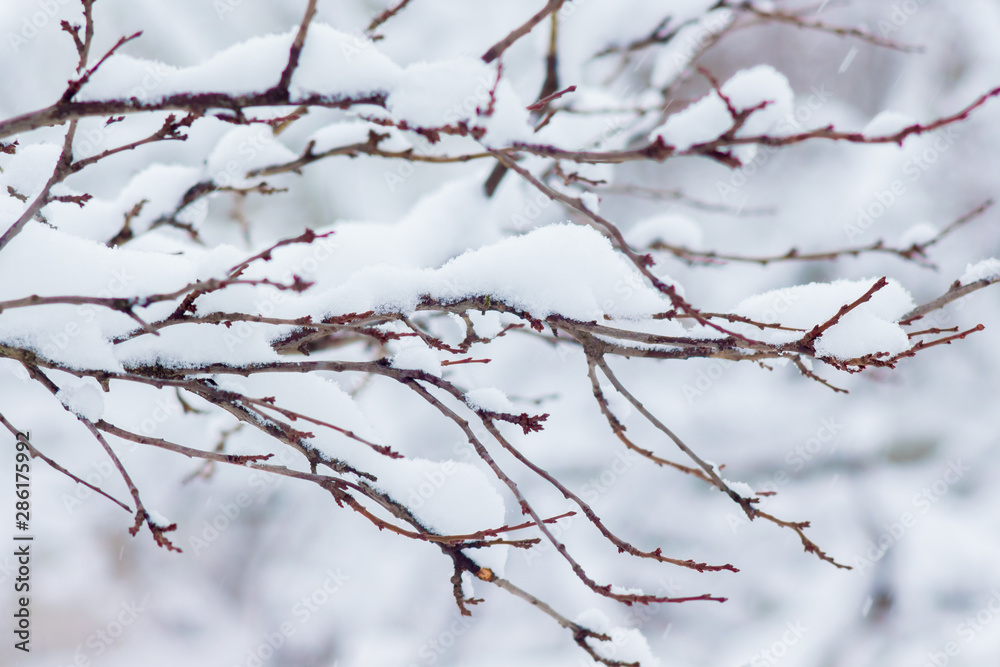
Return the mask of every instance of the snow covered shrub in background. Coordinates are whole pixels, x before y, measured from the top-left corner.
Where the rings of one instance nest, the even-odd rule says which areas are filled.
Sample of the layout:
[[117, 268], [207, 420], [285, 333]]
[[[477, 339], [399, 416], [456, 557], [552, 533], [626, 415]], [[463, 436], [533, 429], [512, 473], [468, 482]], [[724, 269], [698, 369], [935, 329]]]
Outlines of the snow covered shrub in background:
[[[956, 495], [984, 509], [996, 496], [996, 419], [972, 398], [997, 387], [995, 339], [980, 332], [999, 309], [981, 290], [1000, 280], [996, 229], [977, 221], [993, 216], [988, 153], [967, 153], [1000, 137], [975, 119], [994, 112], [996, 89], [975, 67], [1000, 58], [985, 26], [1000, 29], [997, 9], [871, 4], [855, 18], [789, 2], [629, 1], [318, 3], [134, 3], [82, 0], [82, 4], [14, 2], [3, 9], [6, 77], [0, 124], [0, 422], [33, 458], [32, 653], [11, 649], [20, 664], [439, 664], [660, 664], [772, 664], [796, 650], [802, 664], [916, 664], [909, 629], [862, 634], [891, 616], [936, 627], [934, 599], [958, 609], [989, 609], [982, 571], [953, 555], [929, 557], [925, 542], [979, 534], [997, 512], [969, 520]], [[879, 58], [916, 59], [904, 33], [941, 19], [970, 44], [961, 80], [942, 72], [949, 94], [938, 96], [924, 71], [896, 76], [899, 98], [885, 99]], [[998, 642], [957, 629], [925, 640], [930, 661], [950, 641], [971, 660]], [[996, 535], [976, 547], [972, 563], [996, 562]], [[914, 598], [909, 612], [895, 611], [896, 595]], [[106, 510], [110, 501], [131, 514], [128, 523]], [[975, 323], [955, 314], [971, 302]]]

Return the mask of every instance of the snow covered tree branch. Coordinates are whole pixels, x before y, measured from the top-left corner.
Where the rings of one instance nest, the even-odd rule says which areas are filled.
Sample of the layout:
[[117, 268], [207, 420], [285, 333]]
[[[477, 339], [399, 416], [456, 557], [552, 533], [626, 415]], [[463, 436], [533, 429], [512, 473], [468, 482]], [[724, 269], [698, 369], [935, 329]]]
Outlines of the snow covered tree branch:
[[[33, 439], [30, 454], [132, 514], [131, 535], [148, 528], [156, 544], [187, 559], [200, 548], [190, 525], [160, 516], [143, 490], [160, 474], [133, 452], [165, 451], [173, 462], [198, 458], [197, 477], [210, 484], [227, 467], [315, 486], [331, 502], [393, 536], [437, 547], [449, 562], [451, 593], [462, 616], [471, 616], [487, 582], [547, 614], [595, 661], [609, 665], [653, 664], [641, 637], [620, 651], [612, 632], [569, 616], [562, 606], [505, 570], [510, 552], [551, 549], [590, 595], [630, 606], [725, 600], [721, 595], [627, 588], [558, 527], [579, 518], [622, 560], [739, 577], [738, 552], [692, 555], [690, 542], [654, 546], [635, 525], [605, 516], [605, 498], [577, 489], [571, 472], [577, 438], [612, 456], [620, 446], [641, 465], [722, 493], [748, 521], [774, 524], [828, 565], [851, 570], [850, 559], [806, 534], [811, 522], [763, 508], [773, 492], [724, 478], [721, 448], [670, 426], [674, 412], [657, 393], [655, 377], [687, 359], [794, 369], [808, 381], [843, 394], [850, 375], [885, 371], [984, 329], [927, 319], [950, 304], [1000, 281], [1000, 260], [971, 265], [946, 291], [919, 304], [894, 274], [901, 264], [933, 269], [935, 249], [993, 213], [993, 199], [956, 211], [944, 227], [906, 238], [809, 247], [779, 239], [773, 252], [701, 244], [699, 231], [680, 217], [656, 216], [633, 223], [620, 202], [645, 194], [722, 215], [747, 211], [680, 190], [627, 182], [646, 170], [680, 162], [741, 172], [778, 149], [833, 143], [838, 150], [900, 147], [961, 126], [1000, 95], [999, 86], [924, 121], [885, 111], [860, 130], [829, 123], [806, 127], [796, 118], [796, 94], [777, 68], [746, 62], [724, 81], [705, 57], [734, 32], [766, 28], [830, 34], [881, 48], [910, 50], [892, 39], [764, 2], [678, 2], [637, 15], [629, 38], [578, 40], [573, 12], [587, 13], [586, 0], [535, 2], [531, 11], [505, 10], [495, 38], [476, 45], [478, 55], [417, 61], [393, 43], [421, 10], [421, 0], [392, 3], [350, 34], [323, 21], [323, 2], [308, 0], [290, 31], [245, 39], [192, 66], [177, 67], [127, 54], [145, 35], [103, 35], [98, 2], [83, 0], [57, 38], [73, 43], [75, 73], [49, 105], [0, 120], [0, 359], [46, 406], [64, 409], [112, 464], [131, 501], [105, 483], [95, 484], [42, 440]], [[744, 291], [735, 303], [707, 297], [697, 281], [714, 281], [729, 265], [820, 266], [860, 257], [890, 261], [872, 276]], [[380, 204], [419, 171], [445, 178], [394, 223], [380, 223]], [[327, 188], [353, 194], [339, 216], [316, 213], [315, 199]], [[38, 417], [3, 404], [0, 421], [16, 437]], [[425, 440], [458, 437], [453, 451], [402, 434], [426, 429], [430, 413], [435, 424]], [[547, 377], [539, 354], [559, 357], [558, 377]], [[149, 417], [163, 400], [173, 406], [170, 420]], [[599, 420], [576, 426], [580, 404]], [[506, 381], [530, 392], [523, 397], [502, 388]], [[584, 75], [583, 62], [593, 62], [602, 76]], [[634, 59], [659, 52], [651, 68]], [[425, 498], [424, 480], [442, 480]], [[584, 403], [566, 403], [582, 388]]]

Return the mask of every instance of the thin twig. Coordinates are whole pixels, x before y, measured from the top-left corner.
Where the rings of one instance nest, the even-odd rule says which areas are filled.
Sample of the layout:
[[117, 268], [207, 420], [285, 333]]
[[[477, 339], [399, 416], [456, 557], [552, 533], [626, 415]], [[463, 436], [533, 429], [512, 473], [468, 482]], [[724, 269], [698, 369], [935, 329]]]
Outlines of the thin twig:
[[77, 126], [76, 120], [71, 120], [64, 139], [62, 150], [50, 177], [37, 196], [21, 215], [7, 230], [0, 239], [0, 252], [4, 249], [7, 245], [41, 209], [50, 199], [50, 193], [53, 186], [60, 182], [68, 175], [68, 171], [72, 162], [72, 145]]
[[372, 35], [376, 29], [400, 12], [408, 5], [411, 0], [400, 0], [396, 4], [384, 10], [374, 18], [365, 31], [367, 35]]
[[288, 95], [292, 77], [298, 65], [301, 53], [306, 37], [308, 29], [317, 11], [317, 0], [308, 0], [307, 6], [298, 30], [290, 48], [287, 64], [282, 73], [276, 88]]
[[520, 26], [512, 31], [505, 37], [495, 44], [482, 56], [482, 60], [488, 64], [499, 57], [512, 45], [523, 36], [527, 34], [539, 23], [562, 6], [565, 0], [549, 0], [546, 6]]

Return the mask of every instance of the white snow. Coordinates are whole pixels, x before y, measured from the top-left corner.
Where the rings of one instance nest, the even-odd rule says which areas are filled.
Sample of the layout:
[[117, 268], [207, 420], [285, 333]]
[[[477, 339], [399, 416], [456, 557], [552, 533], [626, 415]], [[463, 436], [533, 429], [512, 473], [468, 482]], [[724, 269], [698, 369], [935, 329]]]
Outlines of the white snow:
[[[219, 52], [209, 59], [193, 67], [177, 68], [155, 61], [142, 60], [123, 54], [115, 54], [104, 63], [77, 95], [76, 100], [89, 101], [135, 97], [144, 102], [154, 102], [169, 96], [185, 93], [223, 93], [231, 95], [244, 95], [263, 92], [268, 87], [277, 84], [288, 60], [289, 50], [297, 28], [282, 34], [252, 37]], [[359, 49], [357, 38], [316, 21], [311, 26], [290, 86], [292, 99], [303, 99], [313, 95], [325, 97], [349, 96], [384, 91], [396, 84], [401, 69], [369, 43], [362, 42]]]
[[361, 267], [339, 285], [316, 297], [333, 314], [374, 310], [384, 312], [411, 312], [423, 295], [447, 302], [487, 296], [540, 319], [554, 313], [582, 321], [596, 320], [606, 315], [614, 318], [631, 319], [645, 317], [669, 307], [669, 299], [648, 284], [631, 262], [615, 251], [609, 240], [591, 228], [568, 224], [556, 224], [533, 230], [522, 236], [509, 238], [463, 254], [434, 269], [403, 268], [381, 264]]
[[537, 139], [531, 124], [526, 104], [518, 94], [512, 83], [502, 78], [494, 93], [495, 101], [493, 113], [484, 120], [483, 125], [487, 128], [487, 133], [481, 141], [486, 145], [493, 147], [500, 147], [508, 145], [516, 141], [529, 142]]
[[587, 643], [592, 646], [597, 654], [610, 660], [615, 660], [627, 663], [638, 662], [644, 667], [657, 667], [662, 663], [653, 653], [647, 640], [638, 629], [619, 627], [613, 625], [609, 617], [604, 612], [594, 608], [590, 608], [576, 616], [575, 622], [593, 631], [606, 634], [611, 637], [611, 642], [603, 642], [591, 639]]
[[318, 154], [332, 149], [353, 144], [366, 143], [369, 139], [369, 133], [373, 131], [379, 134], [389, 134], [388, 138], [382, 139], [378, 145], [381, 150], [400, 152], [413, 147], [412, 143], [407, 140], [403, 133], [396, 129], [379, 126], [373, 123], [361, 121], [350, 121], [330, 124], [317, 131], [309, 139], [315, 142], [313, 152]]
[[162, 528], [166, 528], [174, 523], [159, 512], [150, 508], [146, 508], [151, 522], [155, 525]]
[[[737, 113], [764, 103], [764, 107], [752, 113], [736, 133], [737, 137], [765, 135], [791, 113], [794, 95], [786, 77], [770, 66], [761, 65], [748, 69], [740, 70], [721, 86], [721, 91], [730, 101]], [[654, 129], [649, 135], [651, 140], [659, 138], [679, 151], [684, 151], [696, 145], [713, 141], [734, 127], [735, 122], [723, 99], [716, 91], [712, 92], [684, 109], [669, 116], [664, 124]], [[743, 160], [752, 159], [754, 152], [752, 146], [740, 146], [733, 149], [735, 154]]]
[[297, 155], [282, 144], [267, 127], [258, 125], [237, 127], [226, 133], [218, 142], [208, 158], [206, 166], [206, 172], [214, 182], [221, 186], [249, 187], [265, 179], [259, 178], [248, 179], [244, 175], [252, 169], [288, 162], [295, 159]]
[[398, 344], [399, 349], [391, 358], [392, 366], [399, 369], [418, 370], [433, 375], [440, 375], [441, 371], [440, 354], [437, 350], [428, 347], [421, 343], [413, 343], [409, 344]]
[[686, 72], [695, 58], [700, 55], [703, 47], [715, 36], [730, 26], [735, 18], [735, 14], [731, 9], [725, 8], [708, 12], [680, 29], [675, 36], [658, 50], [651, 77], [652, 84], [657, 88], [663, 88], [676, 82], [679, 77]]
[[[879, 352], [897, 354], [910, 348], [910, 344], [906, 332], [895, 322], [915, 306], [911, 295], [896, 281], [890, 279], [885, 287], [875, 293], [871, 299], [846, 314], [815, 341], [816, 354], [843, 359], [850, 359]], [[841, 307], [858, 299], [875, 283], [875, 279], [853, 281], [841, 280], [830, 283], [814, 283], [771, 291], [745, 299], [732, 312], [765, 323], [778, 323], [807, 331], [827, 321], [836, 314]], [[735, 324], [731, 328], [749, 337], [778, 344], [800, 339], [805, 333], [772, 329], [761, 330], [751, 325]]]
[[477, 59], [463, 58], [449, 61], [416, 63], [406, 68], [403, 72], [399, 83], [390, 94], [387, 105], [391, 112], [420, 127], [436, 127], [454, 123], [461, 119], [473, 119], [486, 112], [489, 101], [489, 94], [496, 80], [496, 69]]
[[[425, 526], [441, 534], [461, 535], [488, 528], [498, 528], [504, 524], [505, 503], [495, 488], [496, 481], [470, 463], [451, 460], [433, 461], [417, 457], [389, 458], [364, 445], [320, 425], [308, 424], [300, 427], [314, 434], [307, 442], [324, 454], [375, 475], [376, 481], [364, 480], [409, 507]], [[237, 379], [220, 377], [220, 387], [258, 397], [273, 396], [276, 405], [344, 428], [371, 442], [396, 448], [396, 443], [386, 443], [353, 399], [334, 382], [314, 375], [287, 373], [272, 373]], [[476, 562], [503, 577], [508, 547], [500, 545], [469, 554]]]
[[997, 278], [1000, 274], [1000, 259], [994, 258], [988, 258], [973, 264], [968, 264], [965, 272], [959, 280], [961, 284], [966, 285], [980, 280]]
[[[31, 306], [0, 311], [0, 344], [21, 347], [75, 371], [122, 371], [134, 364], [176, 366], [329, 360], [374, 361], [431, 372], [470, 392], [467, 402], [431, 389], [464, 417], [544, 517], [574, 509], [477, 428], [473, 407], [552, 413], [538, 434], [504, 426], [519, 449], [593, 504], [615, 533], [644, 549], [741, 567], [741, 574], [696, 575], [620, 555], [579, 515], [558, 521], [559, 535], [590, 575], [617, 594], [722, 595], [731, 602], [623, 606], [589, 592], [550, 545], [464, 551], [509, 580], [613, 639], [590, 644], [612, 660], [737, 665], [764, 663], [792, 622], [808, 628], [781, 664], [822, 664], [836, 645], [845, 664], [911, 667], [958, 641], [968, 664], [993, 665], [1000, 648], [994, 621], [967, 646], [954, 628], [993, 604], [1000, 547], [996, 394], [998, 298], [977, 293], [972, 311], [949, 308], [906, 328], [897, 319], [914, 304], [906, 291], [930, 300], [957, 277], [963, 285], [998, 276], [996, 227], [965, 227], [928, 251], [936, 273], [878, 252], [834, 261], [691, 266], [660, 253], [653, 271], [678, 277], [696, 308], [741, 314], [802, 329], [792, 333], [718, 321], [754, 340], [792, 342], [865, 292], [883, 274], [895, 281], [817, 340], [817, 358], [800, 361], [851, 394], [838, 394], [792, 370], [769, 373], [750, 360], [690, 362], [607, 356], [622, 382], [705, 460], [718, 461], [740, 494], [777, 489], [766, 510], [785, 520], [813, 522], [806, 532], [827, 554], [856, 568], [847, 574], [802, 552], [794, 533], [742, 520], [740, 509], [696, 479], [625, 454], [594, 401], [581, 347], [523, 327], [454, 355], [412, 337], [384, 344], [349, 335], [302, 358], [270, 347], [290, 326], [247, 323], [178, 326], [113, 345], [139, 325], [124, 313], [91, 304]], [[371, 96], [371, 104], [311, 109], [276, 135], [265, 124], [244, 127], [221, 121], [216, 107], [194, 122], [187, 141], [149, 144], [102, 161], [55, 186], [53, 196], [95, 195], [84, 207], [54, 200], [0, 254], [0, 302], [36, 294], [126, 297], [173, 291], [194, 280], [213, 277], [304, 227], [335, 234], [309, 245], [284, 246], [246, 270], [246, 279], [316, 281], [303, 293], [242, 284], [197, 298], [196, 315], [235, 311], [286, 318], [398, 311], [450, 346], [465, 339], [465, 320], [416, 308], [422, 299], [502, 301], [534, 318], [557, 314], [628, 331], [719, 340], [725, 335], [682, 319], [649, 320], [673, 306], [581, 218], [510, 172], [490, 198], [482, 187], [496, 161], [486, 158], [446, 165], [371, 157], [330, 157], [292, 173], [247, 179], [246, 171], [318, 152], [388, 134], [381, 149], [454, 156], [517, 141], [572, 150], [631, 150], [659, 126], [682, 146], [717, 138], [733, 126], [724, 106], [694, 66], [711, 67], [739, 108], [772, 100], [739, 132], [782, 136], [793, 128], [863, 128], [867, 137], [889, 136], [915, 122], [898, 108], [928, 121], [959, 112], [993, 86], [1000, 67], [1000, 9], [993, 2], [926, 3], [892, 39], [921, 34], [926, 54], [893, 57], [891, 67], [866, 67], [865, 44], [803, 36], [791, 26], [742, 26], [702, 53], [739, 13], [713, 0], [566, 2], [558, 13], [559, 85], [578, 87], [552, 105], [562, 109], [534, 134], [526, 107], [540, 90], [552, 22], [546, 20], [506, 51], [493, 116], [483, 116], [499, 64], [482, 65], [480, 55], [545, 3], [459, 3], [419, 0], [379, 28], [376, 42], [360, 32], [388, 2], [319, 3], [286, 106], [246, 108], [246, 117], [269, 119], [291, 114], [302, 99]], [[484, 635], [515, 638], [492, 646], [494, 664], [575, 664], [587, 658], [552, 620], [465, 572], [461, 590], [487, 599], [462, 618], [451, 596], [450, 563], [435, 545], [382, 532], [308, 481], [220, 463], [204, 478], [201, 463], [144, 445], [111, 439], [158, 525], [180, 524], [171, 537], [186, 553], [169, 555], [153, 545], [147, 530], [131, 540], [127, 514], [89, 490], [37, 465], [34, 515], [51, 524], [38, 556], [53, 563], [32, 589], [33, 604], [75, 621], [25, 656], [25, 667], [95, 661], [93, 635], [132, 603], [144, 614], [99, 656], [102, 665], [266, 662], [263, 653], [321, 663], [334, 644], [342, 664], [460, 663], [481, 650]], [[995, 194], [996, 100], [903, 149], [820, 140], [777, 151], [732, 148], [747, 168], [729, 171], [707, 159], [596, 165], [559, 160], [563, 171], [609, 184], [674, 190], [742, 212], [739, 216], [694, 208], [691, 201], [584, 195], [585, 202], [618, 224], [636, 250], [655, 242], [756, 254], [771, 248], [829, 249], [884, 240], [893, 248], [927, 241], [949, 221], [942, 201], [982, 201]], [[527, 520], [457, 426], [389, 377], [326, 372], [200, 376], [338, 426], [407, 457], [397, 461], [342, 433], [302, 419], [289, 422], [317, 452], [377, 477], [317, 470], [386, 493], [435, 531], [457, 535]], [[148, 103], [180, 92], [262, 93], [278, 82], [305, 3], [100, 1], [91, 65], [123, 34], [145, 31], [102, 66], [77, 101], [124, 97]], [[302, 454], [196, 396], [163, 388], [112, 380], [109, 393], [91, 380], [44, 367], [61, 392], [55, 398], [11, 358], [0, 360], [0, 411], [47, 454], [125, 503], [130, 498], [111, 462], [81, 429], [77, 414], [210, 452], [224, 440], [228, 454], [274, 454], [265, 464], [309, 471]], [[1, 120], [51, 106], [76, 74], [77, 53], [59, 21], [82, 22], [80, 2], [8, 0], [0, 14]], [[0, 234], [18, 218], [47, 181], [62, 147], [65, 125], [19, 133], [14, 154], [0, 153]], [[896, 368], [850, 374], [833, 372], [826, 361], [908, 349], [905, 331], [982, 323], [987, 330], [922, 352]], [[149, 136], [169, 111], [79, 120], [75, 159]], [[247, 186], [264, 182], [289, 191], [275, 195], [215, 193], [184, 212], [206, 245], [172, 227], [149, 228], [198, 182]], [[604, 395], [636, 444], [684, 464], [688, 462], [598, 373]], [[852, 3], [815, 19], [877, 29], [888, 17], [875, 3]], [[573, 198], [585, 190], [552, 174], [553, 160], [521, 152], [520, 164]], [[487, 132], [480, 140], [443, 134], [434, 145], [408, 126], [468, 123]], [[511, 313], [467, 311], [481, 337], [526, 321]], [[132, 207], [145, 200], [127, 243], [105, 248]], [[658, 27], [670, 40], [628, 53], [617, 52]], [[354, 488], [349, 493], [384, 520], [412, 527]], [[175, 311], [177, 299], [134, 311], [151, 323]], [[871, 604], [884, 580], [891, 584], [893, 605]], [[463, 356], [492, 362], [441, 366]], [[496, 537], [536, 538], [537, 528]], [[778, 69], [797, 84], [792, 108], [787, 84]], [[753, 2], [765, 12], [789, 3]], [[378, 330], [410, 334], [399, 322]]]
[[703, 242], [703, 236], [701, 228], [687, 217], [675, 214], [661, 214], [638, 221], [625, 235], [627, 241], [633, 248], [642, 249], [658, 241], [665, 244], [678, 246], [693, 250], [701, 249]]
[[470, 390], [466, 392], [466, 401], [468, 405], [474, 409], [500, 413], [517, 414], [520, 412], [510, 401], [502, 391], [494, 387], [483, 387]]
[[57, 202], [51, 205], [52, 213], [50, 222], [76, 236], [102, 242], [112, 239], [123, 226], [126, 213], [142, 202], [139, 214], [130, 218], [129, 227], [133, 233], [140, 236], [149, 229], [151, 223], [162, 216], [172, 214], [186, 191], [198, 181], [202, 172], [199, 168], [174, 165], [155, 164], [148, 167], [134, 176], [113, 200], [96, 198], [91, 200], [82, 208], [73, 203]]
[[914, 224], [900, 236], [899, 247], [905, 249], [928, 242], [939, 234], [940, 230], [932, 224], [925, 222]]
[[[395, 62], [381, 52], [377, 44], [335, 29], [321, 22], [314, 22], [310, 27], [301, 55], [300, 63], [293, 76], [290, 89], [293, 97], [303, 98], [313, 94], [324, 96], [353, 95], [389, 91], [398, 83], [402, 70]], [[287, 47], [282, 56], [283, 64], [287, 59]]]
[[262, 80], [277, 82], [286, 61], [290, 40], [288, 36], [269, 35], [261, 37], [254, 37], [223, 50], [207, 61], [188, 68], [176, 68], [160, 62], [141, 60], [125, 54], [115, 54], [104, 63], [76, 95], [78, 101], [92, 101], [134, 97], [143, 102], [152, 103], [169, 96], [186, 92], [198, 93], [219, 92], [236, 95], [260, 92]]
[[16, 221], [42, 189], [49, 178], [61, 152], [61, 146], [49, 143], [23, 145], [14, 155], [2, 155], [0, 179], [0, 214], [5, 220]]
[[370, 131], [382, 132], [381, 128], [374, 124], [361, 121], [352, 121], [350, 122], [339, 122], [328, 125], [317, 131], [310, 137], [310, 141], [315, 142], [314, 153], [321, 153], [336, 147], [368, 142]]
[[274, 335], [274, 329], [258, 323], [240, 322], [228, 327], [222, 324], [208, 327], [198, 324], [180, 324], [166, 328], [159, 336], [143, 335], [121, 343], [115, 347], [116, 357], [126, 366], [140, 366], [157, 365], [168, 367], [196, 366], [222, 362], [230, 365], [263, 363], [277, 361], [281, 358], [271, 347], [270, 342]]
[[754, 498], [756, 494], [751, 486], [745, 482], [733, 481], [723, 478], [724, 483], [732, 490], [744, 498]]
[[88, 378], [84, 380], [72, 380], [63, 385], [57, 393], [57, 397], [64, 406], [70, 411], [92, 422], [99, 421], [102, 417], [105, 409], [103, 392], [94, 380]]
[[[481, 530], [485, 527], [497, 528], [503, 525], [505, 512], [503, 499], [494, 488], [495, 482], [472, 464], [450, 460], [438, 462], [415, 458], [388, 461], [377, 468], [378, 481], [374, 484], [402, 502], [416, 514], [428, 528], [445, 535], [463, 535]], [[502, 545], [486, 549], [479, 549], [468, 554], [481, 566], [490, 568], [499, 576], [503, 576], [509, 547]]]
[[[292, 100], [303, 100], [315, 97], [330, 99], [387, 93], [386, 105], [390, 113], [411, 127], [433, 128], [465, 122], [470, 128], [480, 127], [487, 131], [491, 145], [503, 145], [515, 139], [526, 140], [532, 138], [528, 112], [509, 81], [496, 82], [496, 69], [471, 56], [431, 62], [418, 62], [403, 68], [381, 53], [375, 42], [337, 30], [320, 22], [312, 23], [289, 87]], [[103, 64], [75, 97], [82, 102], [132, 97], [150, 104], [174, 95], [216, 93], [238, 96], [264, 92], [271, 85], [277, 84], [286, 65], [295, 30], [280, 34], [254, 37], [230, 47], [195, 66], [180, 68], [116, 53]], [[486, 117], [493, 95], [493, 112]]]
[[861, 133], [868, 137], [880, 137], [893, 135], [908, 127], [917, 124], [917, 120], [907, 115], [897, 112], [889, 110], [884, 110], [875, 116], [863, 129]]
[[[669, 301], [646, 282], [631, 263], [613, 249], [611, 243], [596, 230], [576, 225], [558, 224], [534, 230], [523, 236], [505, 239], [491, 246], [465, 254], [451, 261], [439, 270], [444, 288], [431, 292], [443, 298], [458, 298], [480, 294], [488, 294], [537, 317], [544, 317], [554, 313], [584, 321], [596, 319], [606, 314], [615, 318], [637, 318], [661, 311]], [[625, 284], [634, 288], [623, 294]]]
[[480, 336], [486, 338], [494, 337], [502, 331], [505, 325], [500, 314], [494, 311], [483, 312], [473, 312], [469, 314], [476, 332]]
[[[144, 292], [151, 293], [159, 288], [174, 289], [185, 284], [190, 273], [184, 260], [167, 256], [114, 250], [36, 223], [29, 223], [4, 251], [4, 261], [0, 263], [0, 300], [15, 299], [25, 296], [22, 285], [31, 284], [31, 293], [41, 296], [69, 296], [122, 297]], [[0, 340], [11, 343], [17, 342], [34, 349], [44, 357], [77, 368], [97, 368], [111, 371], [121, 369], [106, 338], [134, 328], [135, 322], [123, 314], [93, 305], [82, 304], [23, 308], [5, 311], [0, 322]]]

